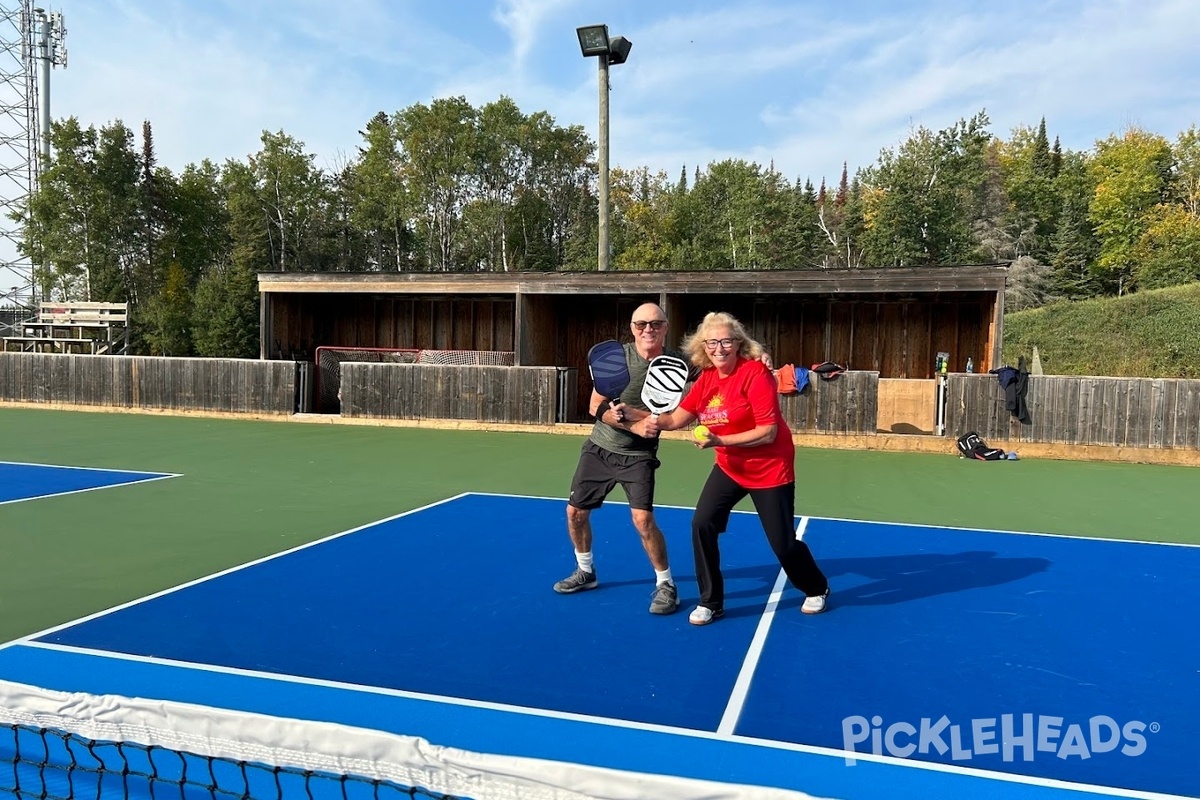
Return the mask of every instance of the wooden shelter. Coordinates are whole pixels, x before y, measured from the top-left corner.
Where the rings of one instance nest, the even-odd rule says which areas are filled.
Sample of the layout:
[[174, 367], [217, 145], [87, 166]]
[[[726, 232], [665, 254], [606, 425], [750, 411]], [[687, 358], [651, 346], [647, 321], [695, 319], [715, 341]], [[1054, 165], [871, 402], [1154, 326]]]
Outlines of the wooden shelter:
[[[588, 348], [607, 338], [629, 339], [629, 316], [639, 304], [649, 301], [661, 304], [672, 322], [667, 344], [677, 345], [708, 311], [721, 310], [735, 314], [781, 363], [809, 365], [830, 359], [853, 370], [877, 371], [881, 378], [932, 379], [937, 352], [950, 353], [949, 371], [964, 371], [969, 358], [978, 372], [989, 370], [1000, 358], [1006, 265], [839, 270], [496, 273], [260, 273], [262, 357], [310, 359], [318, 346], [459, 350], [513, 351], [515, 366], [585, 367]], [[580, 394], [586, 400], [587, 381], [581, 381]]]

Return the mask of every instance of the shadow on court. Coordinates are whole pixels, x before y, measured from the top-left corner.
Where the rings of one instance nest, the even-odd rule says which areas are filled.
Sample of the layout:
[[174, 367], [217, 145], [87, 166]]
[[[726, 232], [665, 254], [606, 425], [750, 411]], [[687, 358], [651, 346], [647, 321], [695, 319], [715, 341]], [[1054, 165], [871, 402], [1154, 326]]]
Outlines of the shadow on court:
[[[919, 599], [1010, 583], [1049, 570], [1050, 559], [1030, 557], [1003, 557], [989, 551], [969, 551], [955, 554], [910, 554], [867, 557], [818, 559], [819, 564], [831, 582], [834, 592], [832, 607], [892, 605]], [[764, 564], [722, 570], [726, 580], [726, 617], [738, 617], [760, 614], [780, 572], [777, 563]], [[691, 602], [694, 590], [694, 575], [677, 573], [676, 580], [682, 583], [681, 602]], [[870, 579], [868, 583], [842, 588], [838, 577], [854, 575]], [[783, 607], [790, 607], [800, 600], [795, 590], [788, 583], [783, 600]]]
[[[911, 554], [869, 557], [824, 559], [818, 563], [834, 585], [836, 606], [890, 605], [924, 598], [1013, 582], [1048, 570], [1051, 562], [1047, 559], [1027, 557], [1000, 557], [996, 552], [970, 551], [956, 554]], [[836, 578], [844, 575], [856, 575], [872, 579], [869, 583], [838, 590]]]

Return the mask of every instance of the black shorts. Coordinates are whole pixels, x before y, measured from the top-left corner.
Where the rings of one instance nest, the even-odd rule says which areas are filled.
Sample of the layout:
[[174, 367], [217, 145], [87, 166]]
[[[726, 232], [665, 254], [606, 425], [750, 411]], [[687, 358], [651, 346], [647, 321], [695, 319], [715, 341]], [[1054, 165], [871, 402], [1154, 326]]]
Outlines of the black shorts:
[[617, 454], [602, 448], [589, 440], [583, 445], [579, 462], [572, 481], [568, 505], [584, 510], [597, 509], [617, 484], [621, 485], [632, 509], [653, 510], [655, 472], [661, 462], [651, 453], [632, 455]]

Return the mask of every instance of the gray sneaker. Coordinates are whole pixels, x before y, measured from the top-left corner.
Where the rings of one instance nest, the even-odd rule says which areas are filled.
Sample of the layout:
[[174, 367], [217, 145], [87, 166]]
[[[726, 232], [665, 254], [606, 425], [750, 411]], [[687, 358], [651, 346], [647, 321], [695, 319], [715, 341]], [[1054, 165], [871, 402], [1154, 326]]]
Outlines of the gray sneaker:
[[664, 582], [657, 585], [652, 596], [652, 601], [649, 607], [650, 614], [670, 614], [677, 610], [678, 606], [677, 587], [673, 582]]
[[586, 572], [577, 567], [575, 571], [568, 577], [555, 583], [553, 588], [556, 592], [567, 594], [595, 588], [599, 585], [595, 572]]

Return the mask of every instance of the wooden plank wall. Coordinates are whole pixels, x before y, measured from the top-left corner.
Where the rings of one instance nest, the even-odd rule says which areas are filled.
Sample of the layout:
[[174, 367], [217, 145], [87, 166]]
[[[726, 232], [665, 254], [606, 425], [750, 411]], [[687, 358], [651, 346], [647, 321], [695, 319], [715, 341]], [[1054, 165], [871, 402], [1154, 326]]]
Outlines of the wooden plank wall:
[[347, 363], [342, 365], [341, 384], [341, 413], [343, 417], [417, 420], [430, 419], [463, 420], [498, 423], [550, 425], [571, 419], [559, 419], [563, 415], [574, 415], [574, 409], [560, 407], [560, 399], [575, 397], [577, 371], [546, 367], [457, 366], [383, 363]]
[[328, 346], [515, 351], [516, 301], [510, 297], [433, 297], [398, 295], [319, 295], [279, 294], [272, 297], [270, 327], [274, 341], [268, 342], [266, 352], [272, 358], [311, 357], [317, 346]]
[[965, 372], [967, 357], [972, 358], [977, 371], [991, 369], [987, 338], [991, 317], [991, 303], [975, 296], [947, 298], [941, 301], [919, 300], [903, 301], [836, 298], [772, 297], [768, 299], [750, 295], [718, 297], [683, 295], [676, 304], [682, 310], [682, 330], [673, 319], [673, 330], [680, 338], [691, 331], [710, 310], [731, 312], [742, 321], [752, 336], [762, 342], [777, 362], [807, 366], [829, 360], [855, 370], [875, 371], [885, 378], [933, 378], [935, 352], [944, 351], [951, 353], [950, 369]]
[[[598, 342], [613, 338], [623, 343], [630, 342], [633, 338], [629, 323], [635, 310], [645, 302], [658, 302], [658, 297], [633, 295], [627, 296], [579, 296], [568, 303], [558, 302], [554, 308], [555, 326], [559, 334], [555, 339], [553, 354], [555, 364], [578, 369], [582, 377], [576, 384], [576, 397], [574, 405], [577, 410], [577, 418], [567, 421], [580, 422], [585, 420], [591, 395], [592, 386], [587, 369], [587, 352]], [[667, 338], [668, 345], [675, 346], [681, 339], [683, 334], [672, 319]]]
[[951, 374], [947, 382], [947, 432], [953, 438], [974, 429], [986, 440], [1021, 442], [1054, 442], [1146, 448], [1200, 448], [1200, 380], [1055, 376], [1030, 376], [1026, 398], [1032, 422], [1021, 425], [1005, 408], [1005, 395], [994, 375]]
[[104, 356], [22, 353], [0, 353], [0, 400], [54, 404], [243, 413], [292, 414], [297, 407], [297, 366], [291, 361]]
[[515, 351], [515, 365], [520, 366], [555, 366], [558, 346], [560, 339], [556, 308], [552, 297], [547, 295], [521, 295], [517, 296], [516, 328], [518, 338]]
[[[573, 409], [560, 407], [560, 399], [574, 397], [578, 372], [550, 367], [491, 367], [349, 362], [341, 366], [342, 416], [387, 419], [441, 419], [520, 424], [548, 424], [579, 421]], [[877, 433], [878, 374], [873, 372], [847, 372], [833, 381], [814, 381], [803, 394], [781, 396], [781, 406], [793, 432], [846, 433]]]
[[849, 371], [830, 381], [818, 380], [814, 375], [804, 393], [780, 396], [781, 408], [793, 433], [876, 434], [878, 422], [878, 373], [869, 371]]

